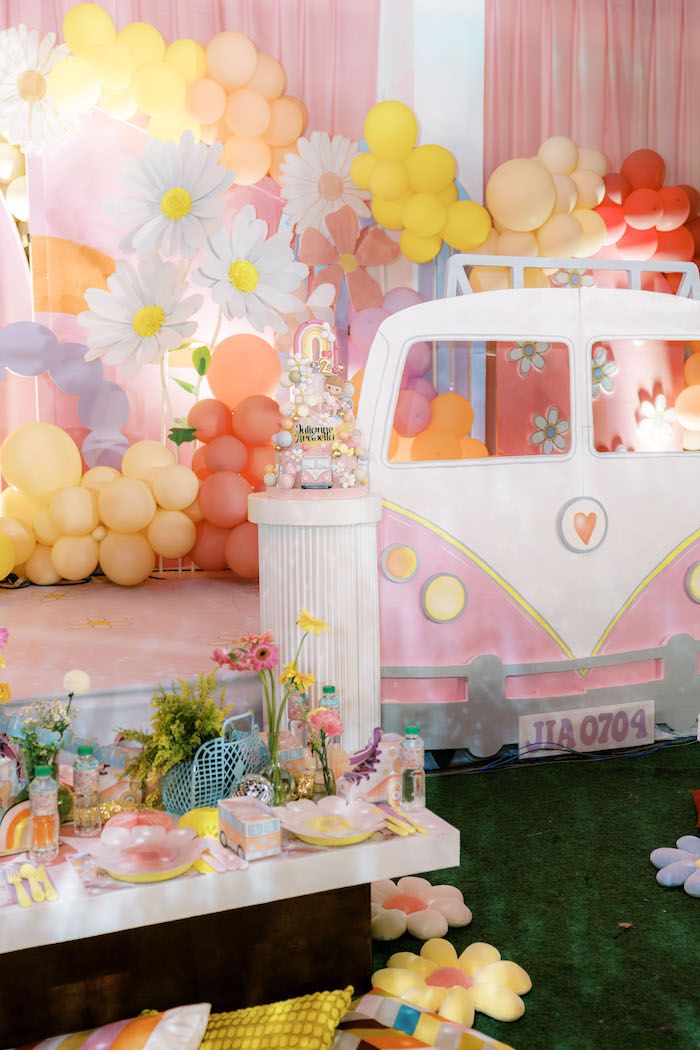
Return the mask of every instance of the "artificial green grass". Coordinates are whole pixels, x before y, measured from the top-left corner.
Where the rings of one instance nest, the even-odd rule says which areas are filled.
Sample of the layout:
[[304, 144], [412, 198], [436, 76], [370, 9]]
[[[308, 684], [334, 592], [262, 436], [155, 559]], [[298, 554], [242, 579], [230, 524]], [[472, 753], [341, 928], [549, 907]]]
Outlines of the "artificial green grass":
[[[488, 941], [527, 970], [533, 982], [523, 1019], [511, 1024], [496, 1022], [477, 1013], [475, 1027], [520, 1050], [692, 1050], [700, 1047], [700, 902], [680, 890], [659, 887], [648, 855], [655, 847], [672, 846], [680, 835], [696, 833], [696, 814], [690, 792], [700, 787], [700, 744], [669, 745], [649, 755], [531, 765], [526, 762], [496, 771], [435, 774], [428, 777], [428, 806], [461, 831], [460, 867], [429, 874], [430, 882], [458, 885], [475, 917], [470, 926], [447, 933], [458, 953], [472, 941]], [[420, 951], [420, 942], [407, 936], [391, 943], [375, 943], [375, 968], [381, 968], [393, 951]]]

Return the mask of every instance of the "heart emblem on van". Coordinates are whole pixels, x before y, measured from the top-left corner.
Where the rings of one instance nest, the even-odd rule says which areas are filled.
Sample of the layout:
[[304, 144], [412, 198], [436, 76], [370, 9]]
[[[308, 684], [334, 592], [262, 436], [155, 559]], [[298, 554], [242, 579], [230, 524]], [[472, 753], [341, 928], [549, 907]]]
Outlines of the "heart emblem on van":
[[591, 512], [587, 514], [579, 512], [574, 515], [574, 527], [576, 532], [583, 543], [587, 546], [590, 540], [597, 523], [597, 516], [595, 512]]

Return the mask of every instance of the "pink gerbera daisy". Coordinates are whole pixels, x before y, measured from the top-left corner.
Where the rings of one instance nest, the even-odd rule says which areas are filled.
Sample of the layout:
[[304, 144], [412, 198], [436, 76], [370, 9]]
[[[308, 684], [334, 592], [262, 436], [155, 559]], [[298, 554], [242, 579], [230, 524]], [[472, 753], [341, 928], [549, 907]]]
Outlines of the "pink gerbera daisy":
[[257, 671], [270, 670], [279, 665], [279, 651], [277, 647], [269, 642], [261, 641], [261, 643], [253, 648], [250, 654], [250, 665], [252, 670]]

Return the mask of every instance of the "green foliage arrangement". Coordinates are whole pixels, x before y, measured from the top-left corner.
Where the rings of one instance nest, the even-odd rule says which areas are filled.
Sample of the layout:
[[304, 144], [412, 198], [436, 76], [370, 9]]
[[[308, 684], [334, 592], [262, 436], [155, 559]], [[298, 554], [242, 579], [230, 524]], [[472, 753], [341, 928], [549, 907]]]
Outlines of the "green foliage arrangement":
[[153, 713], [151, 717], [152, 733], [131, 729], [121, 730], [123, 738], [142, 745], [142, 750], [125, 766], [125, 776], [139, 783], [146, 805], [156, 806], [160, 804], [162, 780], [166, 773], [180, 762], [193, 758], [201, 745], [221, 735], [223, 724], [231, 709], [225, 706], [225, 689], [218, 690], [215, 679], [216, 671], [198, 676], [195, 684], [181, 679], [168, 689], [160, 686], [152, 698]]

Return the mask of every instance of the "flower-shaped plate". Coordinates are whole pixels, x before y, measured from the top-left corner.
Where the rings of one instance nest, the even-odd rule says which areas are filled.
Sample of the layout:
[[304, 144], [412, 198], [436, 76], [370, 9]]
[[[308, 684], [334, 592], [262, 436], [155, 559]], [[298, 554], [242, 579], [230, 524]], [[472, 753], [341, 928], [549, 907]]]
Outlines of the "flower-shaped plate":
[[316, 803], [308, 799], [302, 799], [274, 809], [280, 820], [281, 826], [301, 840], [309, 844], [327, 847], [347, 846], [356, 844], [369, 838], [384, 826], [385, 818], [373, 806], [361, 801], [348, 801], [337, 796], [329, 796], [321, 799]]
[[176, 828], [168, 831], [162, 826], [118, 827], [105, 827], [99, 841], [91, 851], [95, 864], [117, 880], [140, 883], [163, 881], [177, 876], [187, 871], [207, 847], [205, 841], [196, 837], [196, 832], [191, 828]]

